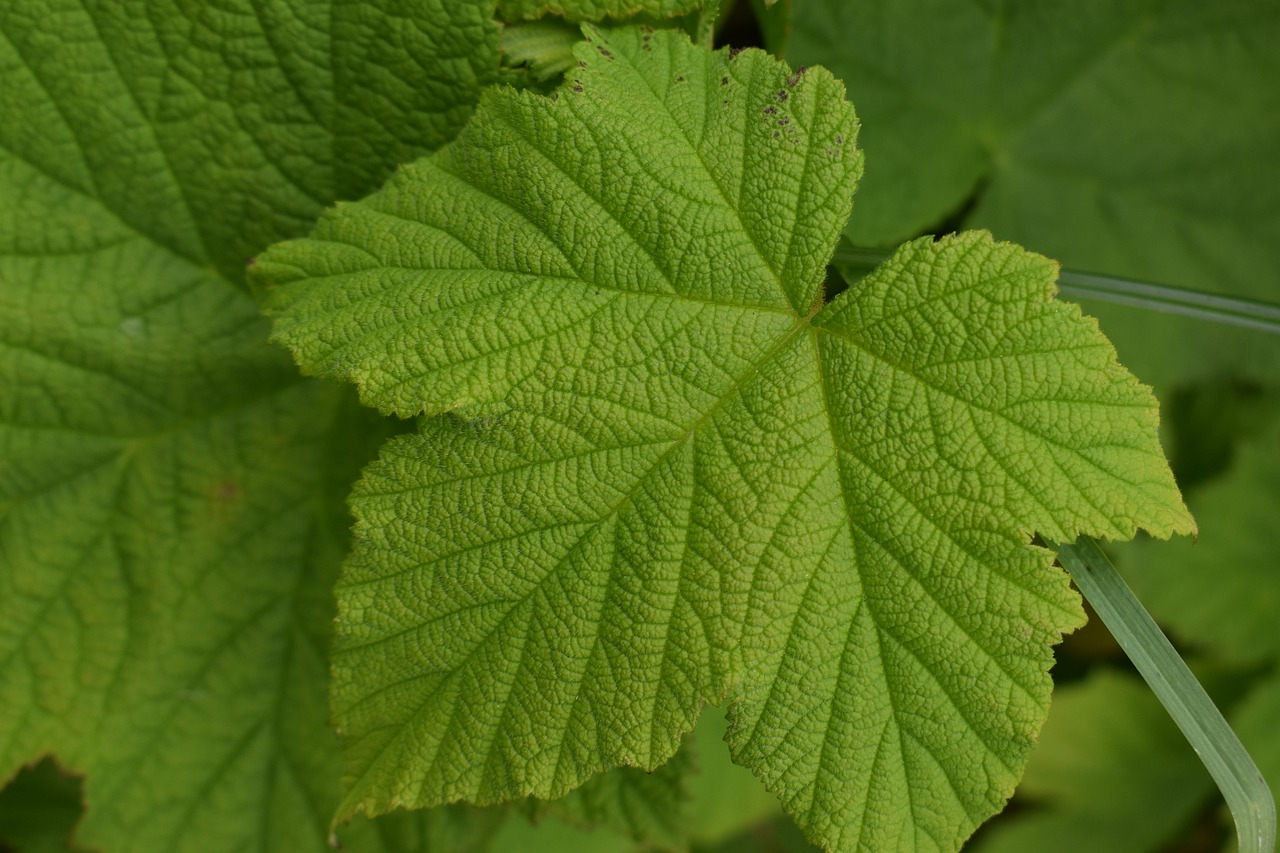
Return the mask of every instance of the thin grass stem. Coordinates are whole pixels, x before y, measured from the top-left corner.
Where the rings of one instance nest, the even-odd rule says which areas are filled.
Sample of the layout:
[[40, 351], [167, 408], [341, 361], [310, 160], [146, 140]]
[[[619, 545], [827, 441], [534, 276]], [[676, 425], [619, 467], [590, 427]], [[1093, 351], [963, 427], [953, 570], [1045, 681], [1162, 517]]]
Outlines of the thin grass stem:
[[1275, 853], [1276, 817], [1274, 799], [1258, 767], [1189, 668], [1092, 538], [1082, 537], [1073, 544], [1047, 543], [1057, 551], [1060, 561], [1181, 730], [1223, 793], [1236, 825], [1240, 853]]
[[[1059, 276], [1059, 289], [1065, 296], [1091, 299], [1133, 306], [1159, 312], [1180, 315], [1280, 335], [1280, 306], [1253, 300], [1221, 296], [1188, 289], [1064, 269]], [[833, 261], [870, 267], [879, 266], [891, 253], [880, 250], [842, 246], [837, 248]]]

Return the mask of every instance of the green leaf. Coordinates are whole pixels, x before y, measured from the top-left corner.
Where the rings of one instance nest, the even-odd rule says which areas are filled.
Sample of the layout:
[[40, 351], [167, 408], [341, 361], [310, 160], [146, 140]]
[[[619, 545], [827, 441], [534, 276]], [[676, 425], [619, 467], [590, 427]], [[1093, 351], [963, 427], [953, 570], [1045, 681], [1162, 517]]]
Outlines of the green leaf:
[[491, 849], [498, 851], [518, 851], [522, 853], [648, 853], [642, 848], [638, 848], [634, 841], [607, 828], [583, 829], [553, 819], [541, 822], [535, 826], [523, 821], [509, 821], [493, 840]]
[[793, 72], [759, 51], [707, 53], [675, 34], [634, 29], [593, 36], [577, 51], [583, 66], [553, 100], [515, 92], [490, 93], [457, 143], [399, 173], [379, 194], [326, 214], [310, 239], [272, 248], [257, 267], [274, 288], [276, 332], [308, 371], [356, 382], [366, 402], [405, 415], [454, 411], [389, 444], [355, 491], [358, 543], [341, 579], [333, 703], [345, 740], [347, 794], [340, 816], [449, 801], [561, 795], [608, 766], [656, 767], [671, 756], [705, 704], [729, 696], [734, 759], [759, 774], [812, 837], [835, 849], [953, 848], [1010, 794], [1048, 704], [1050, 645], [1082, 619], [1077, 598], [1030, 534], [1131, 536], [1139, 524], [1162, 536], [1192, 528], [1155, 439], [1155, 400], [1115, 363], [1113, 349], [1076, 308], [1053, 301], [1054, 263], [979, 233], [909, 244], [874, 274], [824, 308], [820, 286], [860, 171], [855, 118], [839, 84], [823, 69]]
[[1280, 573], [1275, 570], [1280, 539], [1275, 522], [1280, 510], [1280, 496], [1275, 485], [1280, 481], [1280, 428], [1273, 427], [1266, 436], [1241, 443], [1226, 474], [1192, 493], [1191, 501], [1204, 530], [1195, 542], [1136, 543], [1122, 551], [1124, 573], [1153, 612], [1185, 641], [1206, 644], [1233, 660], [1252, 661], [1280, 656], [1280, 632], [1276, 628], [1280, 605]]
[[[798, 5], [786, 55], [792, 62], [824, 63], [845, 80], [868, 128], [862, 143], [875, 167], [860, 192], [848, 233], [859, 245], [888, 244], [928, 229], [948, 230], [956, 220], [1060, 259], [1067, 267], [1273, 302], [1280, 301], [1273, 271], [1280, 265], [1280, 172], [1273, 165], [1280, 138], [1280, 51], [1280, 8], [1271, 0], [1228, 0], [1207, 4], [1187, 0], [1065, 4], [1038, 0], [993, 5], [916, 0], [814, 0]], [[1267, 336], [1088, 301], [1127, 365], [1161, 390], [1177, 376], [1212, 376], [1226, 366], [1266, 379], [1275, 374], [1280, 356]]]
[[709, 0], [497, 0], [497, 9], [500, 16], [507, 21], [529, 20], [548, 15], [557, 15], [571, 21], [599, 21], [607, 17], [617, 19], [646, 15], [656, 18], [669, 18], [696, 11]]
[[46, 759], [23, 769], [0, 789], [0, 850], [28, 853], [81, 853], [85, 849], [69, 844], [72, 831], [82, 814], [82, 798], [79, 779], [64, 773], [53, 761]]
[[545, 82], [562, 74], [574, 65], [573, 46], [582, 39], [582, 32], [576, 27], [555, 19], [550, 19], [503, 26], [500, 45], [506, 63], [511, 66], [527, 65], [536, 80]]
[[97, 1], [65, 11], [52, 1], [12, 5], [1, 13], [0, 65], [6, 80], [6, 113], [24, 117], [0, 127], [0, 144], [9, 155], [74, 193], [88, 194], [120, 220], [118, 226], [140, 233], [169, 254], [217, 269], [224, 278], [240, 279], [246, 259], [268, 242], [304, 230], [326, 203], [372, 190], [395, 165], [447, 142], [467, 119], [481, 87], [495, 76], [497, 28], [481, 5], [467, 0], [430, 0], [408, 5], [398, 0], [252, 4], [244, 0], [214, 6], [161, 2], [142, 19], [120, 3]]
[[344, 394], [300, 379], [285, 355], [266, 343], [267, 325], [240, 286], [245, 260], [269, 242], [301, 231], [325, 203], [371, 190], [397, 159], [417, 156], [451, 137], [470, 114], [480, 86], [496, 73], [496, 27], [485, 4], [449, 0], [289, 3], [235, 0], [219, 3], [32, 2], [0, 5], [0, 59], [6, 119], [0, 125], [0, 542], [0, 776], [46, 753], [84, 776], [88, 810], [76, 840], [108, 851], [324, 850], [338, 787], [338, 750], [327, 724], [326, 694], [333, 579], [346, 544], [343, 498], [358, 467], [388, 431]]
[[773, 820], [787, 820], [781, 813], [781, 806], [776, 797], [767, 791], [757, 778], [746, 769], [732, 763], [725, 749], [727, 722], [723, 714], [709, 710], [701, 716], [693, 735], [697, 770], [689, 779], [691, 827], [690, 832], [693, 840], [700, 848], [715, 847], [727, 843], [733, 836], [748, 832]]
[[[1175, 636], [1218, 657], [1275, 666], [1280, 650], [1276, 626], [1280, 608], [1280, 584], [1277, 580], [1275, 517], [1280, 508], [1275, 486], [1280, 469], [1280, 423], [1275, 418], [1274, 399], [1253, 397], [1241, 413], [1241, 403], [1221, 393], [1209, 398], [1244, 437], [1232, 449], [1231, 460], [1224, 473], [1192, 491], [1189, 499], [1203, 522], [1202, 531], [1195, 544], [1135, 542], [1119, 550], [1125, 575]], [[1230, 721], [1273, 790], [1280, 789], [1280, 744], [1275, 723], [1280, 714], [1280, 679], [1271, 674], [1233, 711]], [[1203, 435], [1204, 426], [1192, 423], [1198, 428], [1187, 440]]]
[[1259, 768], [1273, 789], [1280, 788], [1280, 732], [1275, 723], [1280, 717], [1280, 676], [1273, 675], [1259, 685], [1242, 703], [1233, 716], [1233, 724], [1237, 729], [1242, 740], [1256, 760]]
[[1280, 58], [1272, 48], [1280, 26], [1276, 6], [1268, 0], [1233, 0], [1212, 4], [1142, 0], [1070, 6], [1039, 0], [995, 7], [920, 0], [851, 3], [817, 0], [797, 6], [787, 55], [800, 62], [823, 62], [845, 79], [869, 129], [862, 143], [877, 166], [860, 193], [850, 232], [856, 243], [889, 243], [934, 225], [958, 208], [973, 189], [986, 181], [971, 221], [1054, 252], [1072, 266], [1195, 286], [1203, 283], [1242, 294], [1259, 294], [1255, 270], [1274, 267], [1280, 175], [1267, 167], [1280, 135], [1280, 105], [1273, 82], [1280, 74]]
[[644, 842], [653, 842], [664, 849], [679, 850], [687, 847], [687, 827], [690, 817], [686, 805], [688, 797], [686, 780], [692, 769], [690, 750], [685, 747], [674, 758], [650, 773], [634, 767], [622, 767], [596, 776], [564, 797], [554, 800], [527, 800], [525, 811], [535, 822], [549, 816], [586, 830], [601, 828]]
[[[287, 363], [263, 344], [265, 330], [248, 300], [133, 235], [102, 235], [76, 253], [30, 258], [6, 253], [0, 299], [5, 396], [0, 406], [1, 564], [0, 688], [13, 710], [0, 720], [1, 766], [51, 751], [84, 775], [90, 808], [78, 833], [82, 843], [117, 850], [237, 849], [254, 838], [292, 849], [320, 849], [326, 833], [314, 816], [332, 797], [333, 754], [324, 748], [325, 646], [331, 609], [326, 591], [342, 552], [341, 488], [324, 465], [338, 447], [361, 447], [361, 434], [338, 428], [348, 403], [322, 387], [296, 383]], [[40, 208], [72, 200], [35, 181], [47, 194], [18, 197], [31, 222], [49, 221]], [[97, 273], [116, 269], [135, 273], [113, 279]], [[80, 203], [85, 222], [96, 211]]]
[[750, 5], [761, 31], [765, 44], [772, 53], [783, 54], [792, 29], [792, 12], [793, 0], [751, 0]]
[[[332, 850], [336, 842], [340, 850], [362, 853], [432, 853], [437, 850], [452, 853], [480, 853], [513, 849], [501, 846], [498, 840], [514, 826], [524, 825], [526, 821], [509, 819], [510, 810], [500, 808], [480, 809], [462, 805], [452, 805], [428, 810], [402, 811], [382, 816], [374, 821], [358, 820], [332, 836], [327, 849]], [[316, 815], [321, 820], [328, 815]]]
[[1039, 741], [1030, 758], [1017, 796], [1030, 810], [996, 822], [973, 848], [974, 853], [1090, 850], [1099, 853], [1129, 853], [1156, 849], [1175, 838], [1213, 791], [1213, 785], [1193, 751], [1149, 689], [1140, 680], [1102, 670], [1082, 683], [1059, 689]]

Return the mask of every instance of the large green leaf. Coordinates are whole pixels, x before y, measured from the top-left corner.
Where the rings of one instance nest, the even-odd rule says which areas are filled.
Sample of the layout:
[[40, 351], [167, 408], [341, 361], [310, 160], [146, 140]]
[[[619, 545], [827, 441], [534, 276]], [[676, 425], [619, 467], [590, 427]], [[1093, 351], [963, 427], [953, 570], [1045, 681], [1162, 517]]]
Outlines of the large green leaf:
[[1122, 550], [1124, 572], [1154, 614], [1182, 639], [1211, 647], [1218, 653], [1241, 662], [1280, 657], [1280, 557], [1280, 534], [1275, 523], [1280, 511], [1280, 428], [1278, 424], [1269, 434], [1241, 444], [1227, 472], [1195, 492], [1191, 498], [1204, 530], [1195, 542], [1137, 543]]
[[473, 0], [328, 0], [304, 4], [282, 2], [191, 4], [165, 0], [142, 10], [111, 0], [76, 3], [44, 0], [6, 6], [0, 13], [0, 70], [6, 81], [6, 120], [0, 127], [0, 147], [27, 168], [108, 210], [118, 226], [145, 237], [160, 250], [237, 280], [247, 259], [267, 242], [306, 228], [323, 204], [369, 191], [398, 164], [448, 141], [468, 117], [481, 87], [495, 77], [497, 29], [484, 3]]
[[295, 849], [320, 849], [326, 834], [322, 814], [333, 795], [333, 755], [324, 749], [326, 644], [330, 607], [326, 589], [342, 552], [341, 481], [325, 463], [334, 458], [350, 470], [367, 441], [338, 425], [349, 405], [330, 390], [296, 381], [288, 364], [264, 344], [264, 326], [245, 297], [122, 228], [110, 232], [107, 215], [38, 178], [4, 192], [33, 224], [48, 223], [61, 202], [92, 230], [76, 245], [74, 232], [63, 232], [60, 252], [25, 256], [17, 239], [4, 245], [0, 314], [4, 348], [0, 438], [2, 484], [0, 690], [8, 698], [0, 729], [5, 768], [48, 751], [85, 774], [90, 808], [80, 832], [85, 842], [109, 849], [235, 849], [255, 840]]
[[1275, 724], [1280, 717], [1280, 678], [1274, 675], [1261, 683], [1241, 704], [1233, 719], [1233, 723], [1264, 776], [1273, 792], [1280, 789], [1280, 728]]
[[633, 29], [593, 37], [578, 49], [581, 67], [554, 98], [491, 92], [458, 142], [398, 173], [381, 193], [326, 214], [310, 239], [273, 248], [259, 262], [278, 332], [307, 370], [356, 382], [366, 402], [405, 415], [456, 410], [389, 444], [357, 489], [358, 543], [341, 580], [333, 704], [346, 740], [346, 815], [450, 801], [560, 795], [607, 766], [655, 767], [671, 756], [706, 702], [730, 696], [732, 753], [766, 781], [811, 836], [836, 849], [952, 849], [1009, 795], [1048, 705], [1050, 645], [1081, 620], [1078, 599], [1029, 534], [1131, 536], [1139, 524], [1162, 536], [1192, 528], [1156, 442], [1154, 399], [1115, 363], [1113, 349], [1076, 308], [1053, 301], [1054, 263], [978, 233], [907, 245], [875, 274], [824, 308], [820, 284], [860, 172], [855, 119], [840, 84], [822, 69], [794, 72], [759, 51], [708, 53], [675, 34]]
[[705, 4], [719, 0], [497, 0], [497, 10], [503, 18], [510, 21], [539, 18], [545, 15], [558, 15], [572, 21], [598, 21], [607, 17], [618, 19], [647, 14], [656, 18], [668, 18], [696, 11]]
[[[1280, 180], [1274, 154], [1280, 147], [1280, 5], [1271, 0], [1119, 0], [1107, 3], [1031, 0], [1009, 3], [955, 3], [944, 0], [811, 0], [796, 6], [787, 55], [793, 62], [824, 63], [845, 80], [867, 126], [862, 142], [873, 165], [848, 231], [855, 242], [889, 244], [959, 216], [968, 227], [985, 227], [1074, 268], [1280, 302], [1274, 271], [1280, 264]], [[1151, 382], [1231, 364], [1265, 376], [1280, 360], [1263, 335], [1152, 316], [1150, 312], [1089, 302], [1131, 368]]]
[[723, 713], [709, 708], [701, 717], [693, 734], [697, 772], [689, 777], [691, 823], [690, 834], [700, 849], [715, 848], [730, 843], [732, 838], [752, 831], [775, 820], [785, 821], [778, 799], [764, 788], [758, 779], [746, 769], [732, 763], [724, 747], [728, 722]]
[[[78, 839], [103, 850], [323, 850], [338, 791], [338, 753], [325, 719], [331, 587], [345, 544], [343, 498], [354, 473], [386, 430], [342, 394], [299, 378], [286, 357], [266, 343], [266, 323], [238, 285], [246, 258], [273, 240], [296, 233], [334, 198], [368, 192], [400, 161], [448, 140], [469, 115], [481, 85], [496, 73], [496, 29], [486, 4], [458, 0], [198, 3], [32, 2], [0, 5], [0, 65], [5, 119], [0, 126], [0, 543], [0, 776], [47, 752], [84, 776], [88, 810]], [[369, 849], [399, 849], [368, 834]]]
[[646, 772], [634, 767], [622, 767], [596, 776], [564, 797], [553, 800], [530, 800], [525, 803], [525, 813], [536, 823], [547, 817], [553, 817], [565, 823], [588, 830], [604, 829], [628, 838], [654, 843], [664, 849], [679, 850], [687, 847], [688, 825], [692, 816], [686, 807], [688, 801], [687, 780], [692, 770], [691, 749], [685, 747], [673, 758], [652, 772]]
[[1267, 263], [1280, 223], [1280, 171], [1266, 167], [1280, 137], [1280, 93], [1272, 83], [1280, 74], [1280, 58], [1272, 48], [1280, 23], [1280, 7], [1269, 0], [1235, 0], [1207, 5], [1186, 0], [1126, 0], [1115, 2], [957, 4], [936, 0], [845, 2], [818, 0], [796, 6], [788, 54], [800, 61], [823, 62], [844, 78], [869, 128], [862, 143], [877, 167], [861, 190], [850, 233], [859, 242], [890, 242], [913, 234], [952, 213], [977, 186], [987, 181], [975, 218], [1014, 238], [1035, 237], [1079, 265], [1116, 272], [1166, 270], [1155, 277], [1175, 283], [1207, 279], [1254, 291], [1253, 271]]
[[1050, 853], [1088, 850], [1100, 853], [1137, 853], [1159, 849], [1187, 825], [1213, 792], [1213, 784], [1200, 761], [1149, 688], [1138, 679], [1101, 670], [1086, 681], [1059, 690], [1037, 746], [1032, 753], [1018, 795], [1026, 810], [997, 820], [972, 848], [973, 853]]
[[609, 829], [601, 827], [588, 829], [554, 820], [547, 820], [535, 825], [514, 821], [508, 822], [493, 840], [492, 849], [504, 853], [515, 850], [519, 853], [652, 853], [652, 851], [640, 848], [631, 840]]

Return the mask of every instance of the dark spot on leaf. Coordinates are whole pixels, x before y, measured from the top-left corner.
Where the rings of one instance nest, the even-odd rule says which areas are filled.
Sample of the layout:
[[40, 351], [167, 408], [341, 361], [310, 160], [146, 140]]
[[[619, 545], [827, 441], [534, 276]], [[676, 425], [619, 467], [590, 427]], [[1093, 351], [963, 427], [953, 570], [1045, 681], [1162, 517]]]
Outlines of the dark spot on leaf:
[[784, 115], [776, 121], [779, 127], [788, 125], [790, 120], [789, 117]]
[[727, 99], [722, 102], [723, 106], [729, 106], [729, 99], [728, 101]]
[[837, 145], [843, 144], [843, 138], [842, 134], [837, 134], [835, 138]]
[[585, 90], [581, 84], [575, 82], [575, 84], [571, 89], [576, 93], [581, 93]]
[[764, 109], [763, 113], [766, 115], [773, 115], [777, 113], [777, 108], [773, 106], [769, 106]]
[[734, 59], [743, 51], [743, 48], [731, 48], [729, 54], [730, 61]]
[[773, 133], [773, 137], [775, 138], [779, 138], [781, 134], [780, 133], [780, 132], [775, 130]]
[[587, 68], [587, 64], [585, 61], [579, 60], [577, 64], [580, 69], [585, 69]]
[[729, 82], [729, 80], [728, 76], [723, 76], [721, 80], [721, 85], [725, 85], [727, 86]]
[[676, 82], [681, 83], [683, 83], [685, 80], [684, 76], [679, 76], [676, 78]]
[[801, 65], [796, 69], [795, 73], [791, 74], [786, 81], [787, 88], [793, 88], [798, 84], [800, 80], [807, 71], [805, 66]]
[[612, 59], [613, 55], [609, 50], [602, 45], [597, 45], [597, 49], [602, 56]]
[[780, 89], [776, 94], [776, 99], [780, 102], [785, 102], [788, 98], [788, 92], [784, 89]]
[[210, 491], [206, 493], [209, 499], [209, 518], [215, 525], [230, 520], [235, 508], [240, 502], [242, 497], [242, 487], [238, 481], [228, 477], [224, 477], [213, 483]]

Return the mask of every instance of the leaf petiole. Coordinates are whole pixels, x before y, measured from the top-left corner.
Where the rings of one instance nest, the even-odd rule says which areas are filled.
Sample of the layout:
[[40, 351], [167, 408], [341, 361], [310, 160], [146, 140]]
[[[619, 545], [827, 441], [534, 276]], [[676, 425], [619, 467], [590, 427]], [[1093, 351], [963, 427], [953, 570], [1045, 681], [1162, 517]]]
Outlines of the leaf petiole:
[[1082, 537], [1073, 544], [1046, 543], [1057, 552], [1060, 561], [1181, 730], [1221, 790], [1235, 820], [1241, 853], [1274, 853], [1277, 817], [1273, 797], [1263, 776], [1241, 742], [1173, 646], [1112, 565], [1097, 543], [1089, 537]]
[[716, 25], [721, 9], [721, 3], [717, 0], [705, 0], [699, 11], [695, 27], [694, 43], [702, 46], [709, 50], [714, 48]]

